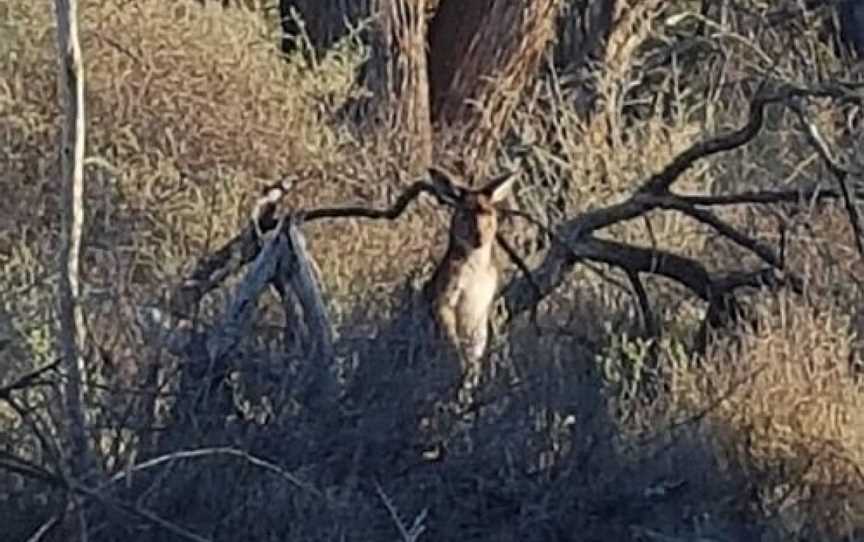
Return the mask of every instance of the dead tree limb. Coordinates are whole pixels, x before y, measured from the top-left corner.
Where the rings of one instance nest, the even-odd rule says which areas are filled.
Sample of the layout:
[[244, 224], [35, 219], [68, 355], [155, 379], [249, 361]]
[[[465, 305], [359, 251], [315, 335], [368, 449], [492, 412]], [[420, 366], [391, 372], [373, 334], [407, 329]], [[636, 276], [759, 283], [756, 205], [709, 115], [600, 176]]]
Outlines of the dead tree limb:
[[[314, 396], [327, 399], [332, 397], [328, 372], [334, 354], [332, 325], [322, 296], [314, 261], [308, 253], [299, 226], [305, 219], [302, 213], [280, 218], [269, 230], [263, 231], [259, 221], [273, 219], [273, 212], [263, 208], [271, 205], [273, 193], [281, 190], [271, 189], [259, 201], [250, 230], [257, 246], [261, 247], [239, 284], [235, 287], [221, 322], [204, 331], [198, 326], [184, 329], [174, 317], [156, 308], [142, 310], [138, 315], [145, 330], [173, 353], [186, 359], [180, 370], [180, 392], [173, 409], [178, 419], [185, 416], [195, 421], [200, 435], [219, 441], [223, 422], [235, 413], [234, 395], [230, 386], [223, 385], [225, 378], [234, 367], [239, 345], [250, 335], [261, 295], [272, 286], [280, 296], [286, 315], [286, 337], [297, 339], [303, 355], [321, 368], [310, 382], [301, 382]], [[188, 437], [182, 423], [173, 435], [179, 440]], [[216, 275], [227, 275], [223, 267]], [[176, 443], [176, 439], [166, 438], [166, 442]], [[232, 265], [237, 263], [230, 259], [224, 260]]]
[[111, 476], [98, 490], [105, 490], [109, 485], [116, 484], [129, 478], [135, 473], [154, 468], [166, 464], [171, 464], [178, 461], [187, 461], [195, 459], [205, 459], [215, 457], [230, 457], [239, 459], [250, 465], [274, 474], [300, 489], [318, 498], [323, 497], [321, 491], [300, 477], [271, 462], [251, 454], [246, 451], [229, 447], [217, 447], [174, 451], [167, 454], [155, 457], [129, 467]]
[[[697, 196], [679, 195], [671, 191], [675, 182], [698, 161], [718, 153], [730, 151], [747, 144], [760, 132], [764, 122], [765, 109], [771, 104], [785, 104], [794, 98], [815, 97], [841, 99], [858, 96], [855, 92], [859, 85], [830, 83], [810, 88], [785, 85], [772, 92], [760, 91], [752, 102], [747, 122], [740, 128], [694, 144], [676, 157], [665, 167], [642, 183], [628, 199], [617, 204], [586, 212], [562, 224], [555, 230], [553, 238], [556, 242], [533, 274], [531, 280], [524, 278], [515, 279], [504, 290], [505, 303], [511, 318], [533, 307], [562, 283], [572, 266], [583, 260], [597, 261], [618, 267], [627, 273], [640, 272], [663, 275], [685, 286], [702, 299], [712, 304], [719, 302], [737, 288], [745, 286], [787, 283], [797, 290], [801, 289], [802, 281], [793, 275], [783, 271], [781, 258], [772, 248], [740, 232], [714, 215], [705, 207], [754, 203], [802, 202], [812, 199], [835, 199], [839, 193], [830, 190], [755, 192], [724, 196]], [[728, 277], [711, 277], [702, 265], [694, 260], [662, 251], [629, 246], [595, 238], [594, 233], [607, 227], [662, 209], [675, 209], [715, 229], [719, 234], [754, 253], [772, 267], [768, 270], [740, 273], [735, 281]]]
[[63, 101], [64, 120], [60, 154], [62, 174], [61, 180], [62, 216], [59, 285], [60, 290], [59, 301], [60, 338], [66, 376], [63, 393], [67, 418], [67, 435], [70, 447], [69, 467], [76, 476], [88, 470], [91, 465], [86, 425], [85, 402], [87, 371], [81, 351], [84, 337], [84, 318], [80, 303], [80, 255], [84, 216], [84, 188], [83, 169], [85, 137], [84, 69], [78, 31], [77, 0], [55, 0], [57, 24], [57, 39], [60, 64], [59, 91]]
[[[197, 305], [204, 296], [217, 287], [228, 277], [256, 258], [261, 250], [261, 233], [271, 230], [277, 226], [276, 212], [279, 202], [290, 195], [292, 185], [291, 180], [285, 180], [267, 189], [259, 201], [250, 224], [238, 235], [212, 254], [205, 257], [197, 264], [195, 270], [172, 295], [169, 304], [171, 312], [179, 316], [191, 318]], [[303, 217], [303, 223], [325, 219], [346, 218], [362, 218], [374, 220], [396, 220], [422, 192], [440, 198], [440, 192], [433, 184], [423, 181], [416, 181], [407, 188], [390, 207], [383, 209], [372, 209], [367, 207], [353, 206], [333, 208], [323, 208], [297, 213]]]
[[[325, 305], [320, 287], [320, 274], [314, 265], [314, 261], [306, 248], [306, 244], [298, 225], [302, 218], [295, 215], [290, 218], [288, 226], [288, 250], [284, 251], [275, 280], [282, 290], [292, 289], [303, 311], [304, 321], [308, 330], [308, 340], [310, 344], [307, 350], [316, 359], [331, 360], [334, 354], [332, 325]], [[287, 299], [283, 298], [283, 305], [287, 303]]]
[[278, 233], [267, 241], [262, 249], [244, 280], [237, 288], [230, 303], [222, 324], [208, 334], [207, 345], [208, 355], [211, 361], [225, 358], [247, 334], [254, 319], [254, 313], [257, 308], [257, 300], [273, 279], [279, 267], [282, 256], [287, 250], [286, 240]]

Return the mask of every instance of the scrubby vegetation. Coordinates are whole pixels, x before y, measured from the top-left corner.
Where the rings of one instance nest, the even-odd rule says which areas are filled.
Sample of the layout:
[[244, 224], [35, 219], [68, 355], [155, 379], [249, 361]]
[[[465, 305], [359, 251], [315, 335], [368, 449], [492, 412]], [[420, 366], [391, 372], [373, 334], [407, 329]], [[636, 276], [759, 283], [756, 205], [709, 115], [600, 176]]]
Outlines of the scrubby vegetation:
[[[708, 304], [676, 281], [647, 274], [635, 280], [615, 266], [585, 260], [530, 313], [499, 318], [477, 403], [468, 412], [452, 407], [448, 360], [416, 353], [410, 335], [394, 333], [392, 325], [442, 252], [447, 213], [430, 198], [419, 201], [392, 223], [348, 219], [316, 222], [303, 226], [336, 331], [336, 353], [330, 366], [289, 343], [277, 296], [261, 299], [252, 331], [219, 367], [179, 355], [141, 321], [142, 311], [163, 304], [199, 261], [244, 229], [262, 188], [285, 176], [294, 178], [286, 209], [354, 204], [384, 208], [410, 181], [388, 140], [354, 126], [344, 110], [365, 93], [354, 83], [370, 51], [351, 34], [312, 63], [302, 51], [283, 55], [275, 7], [249, 10], [162, 0], [82, 2], [81, 25], [87, 84], [86, 226], [82, 267], [87, 324], [88, 422], [99, 473], [71, 483], [64, 477], [56, 317], [59, 107], [53, 13], [48, 0], [0, 0], [0, 241], [0, 539], [13, 540], [75, 540], [64, 520], [79, 505], [86, 511], [89, 540], [537, 540], [857, 540], [864, 537], [864, 395], [861, 379], [864, 265], [843, 199], [818, 195], [838, 190], [837, 180], [792, 107], [769, 105], [762, 130], [745, 146], [698, 161], [675, 182], [679, 194], [717, 196], [763, 190], [807, 190], [813, 197], [764, 205], [725, 205], [710, 212], [781, 256], [783, 280], [740, 290], [723, 323], [706, 317]], [[513, 205], [550, 229], [582, 213], [621, 201], [693, 144], [746, 124], [753, 98], [769, 79], [806, 87], [862, 79], [825, 35], [823, 15], [806, 13], [786, 24], [762, 26], [758, 7], [723, 22], [699, 17], [697, 2], [680, 1], [631, 21], [635, 45], [620, 44], [590, 78], [545, 70], [521, 99], [495, 161], [505, 167], [520, 158], [522, 171]], [[732, 242], [708, 222], [663, 208], [605, 229], [600, 237], [691, 257], [715, 275], [760, 268], [760, 252]], [[853, 197], [861, 194], [862, 142], [859, 98], [808, 100], [807, 117], [845, 169]], [[556, 246], [545, 230], [513, 216], [502, 231], [531, 270]], [[237, 277], [206, 297], [194, 318], [184, 322], [193, 342], [221, 320]], [[590, 116], [576, 97], [587, 84], [599, 95]], [[516, 265], [502, 257], [507, 283], [522, 276]]]

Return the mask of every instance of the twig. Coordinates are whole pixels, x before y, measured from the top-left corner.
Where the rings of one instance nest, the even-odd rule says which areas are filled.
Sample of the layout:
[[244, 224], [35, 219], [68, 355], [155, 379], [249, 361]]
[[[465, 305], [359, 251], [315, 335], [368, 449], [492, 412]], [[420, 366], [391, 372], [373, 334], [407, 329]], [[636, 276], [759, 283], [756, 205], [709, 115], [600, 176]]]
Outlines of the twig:
[[676, 210], [714, 229], [721, 235], [755, 254], [761, 259], [770, 265], [779, 269], [782, 268], [779, 256], [768, 246], [740, 232], [709, 210], [698, 208], [682, 202], [674, 196], [660, 199], [664, 202], [659, 207]]
[[[19, 416], [23, 423], [27, 424], [41, 446], [43, 451], [55, 465], [60, 464], [60, 451], [56, 449], [55, 441], [49, 438], [40, 427], [40, 423], [44, 426], [49, 425], [44, 422], [44, 414], [40, 417], [40, 409], [28, 408], [27, 404], [20, 404], [20, 399], [10, 395], [4, 399], [11, 409]], [[26, 401], [26, 396], [22, 399]]]
[[399, 514], [395, 505], [381, 487], [380, 483], [376, 482], [375, 486], [379, 497], [387, 510], [400, 535], [402, 542], [417, 542], [426, 529], [424, 523], [429, 509], [422, 510], [415, 518], [411, 527], [407, 527]]
[[27, 542], [38, 542], [48, 533], [55, 527], [60, 523], [61, 517], [59, 516], [52, 516], [35, 531], [27, 540]]
[[0, 386], [0, 399], [6, 400], [10, 400], [12, 392], [36, 386], [49, 384], [48, 383], [37, 379], [45, 373], [56, 369], [59, 365], [61, 360], [58, 359], [48, 364], [34, 370], [18, 378], [10, 384], [4, 386]]
[[116, 499], [110, 499], [101, 494], [97, 491], [79, 484], [72, 484], [72, 489], [77, 493], [92, 500], [94, 500], [106, 507], [119, 509], [125, 512], [138, 517], [166, 531], [174, 534], [183, 539], [195, 542], [212, 542], [209, 538], [203, 537], [140, 506], [132, 504]]
[[0, 469], [15, 473], [25, 477], [40, 481], [58, 489], [68, 489], [68, 486], [61, 477], [47, 470], [42, 467], [27, 460], [16, 456], [8, 452], [0, 451]]
[[659, 336], [659, 332], [648, 295], [643, 283], [637, 271], [631, 270], [626, 270], [626, 273], [632, 285], [634, 294], [639, 304], [643, 319], [645, 329], [651, 337], [655, 338]]
[[[500, 232], [496, 232], [496, 241], [502, 248], [510, 260], [518, 268], [522, 275], [537, 296], [541, 296], [541, 291], [534, 279], [532, 273], [526, 262], [521, 258], [517, 252], [504, 237]], [[531, 312], [531, 321], [535, 328], [539, 329], [537, 314], [537, 307], [535, 306]]]
[[792, 102], [791, 106], [799, 118], [800, 122], [804, 125], [806, 134], [810, 143], [816, 150], [829, 170], [834, 176], [839, 184], [845, 206], [854, 235], [857, 249], [860, 257], [864, 259], [864, 245], [861, 222], [857, 207], [853, 199], [846, 180], [850, 172], [839, 164], [832, 154], [825, 140], [814, 123], [807, 118], [807, 112], [804, 106], [797, 102]]
[[730, 399], [746, 384], [752, 381], [761, 373], [767, 369], [768, 365], [761, 365], [750, 373], [730, 383], [728, 389], [721, 395], [700, 410], [683, 418], [677, 420], [673, 420], [650, 435], [639, 440], [639, 446], [645, 446], [659, 439], [662, 435], [671, 433], [679, 428], [697, 423], [702, 420], [715, 410], [722, 404]]
[[106, 483], [100, 486], [100, 490], [110, 484], [115, 484], [128, 477], [133, 473], [151, 469], [160, 465], [180, 460], [185, 460], [207, 458], [215, 456], [228, 456], [242, 459], [252, 465], [276, 474], [297, 487], [312, 494], [317, 497], [323, 497], [322, 493], [310, 485], [284, 469], [275, 464], [238, 449], [227, 447], [217, 447], [213, 448], [205, 448], [172, 452], [131, 466], [109, 478]]
[[[773, 190], [742, 192], [734, 194], [708, 195], [687, 195], [681, 194], [675, 195], [679, 200], [692, 205], [701, 206], [764, 205], [771, 205], [780, 203], [805, 204], [812, 202], [821, 202], [827, 200], [835, 200], [843, 197], [840, 192], [821, 186], [816, 186], [805, 189], [785, 190], [778, 191]], [[858, 193], [859, 197], [864, 196], [864, 193]]]
[[[210, 540], [194, 533], [149, 511], [138, 506], [115, 499], [111, 499], [100, 493], [100, 490], [87, 487], [75, 481], [50, 472], [39, 466], [5, 452], [0, 452], [0, 468], [43, 482], [54, 488], [65, 490], [98, 502], [104, 506], [117, 508], [143, 519], [150, 523], [187, 540], [195, 542], [210, 542]], [[38, 540], [50, 527], [50, 520], [32, 536], [30, 540]], [[127, 473], [121, 473], [121, 478]], [[111, 478], [112, 481], [120, 475]], [[266, 463], [261, 460], [256, 461]]]

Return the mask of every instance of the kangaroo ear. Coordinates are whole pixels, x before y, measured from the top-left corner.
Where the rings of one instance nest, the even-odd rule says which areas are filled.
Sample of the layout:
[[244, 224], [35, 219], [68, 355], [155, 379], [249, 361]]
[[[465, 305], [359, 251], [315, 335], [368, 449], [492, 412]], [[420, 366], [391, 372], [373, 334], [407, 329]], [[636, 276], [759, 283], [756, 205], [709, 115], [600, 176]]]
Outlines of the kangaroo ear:
[[478, 190], [478, 193], [485, 195], [494, 204], [503, 201], [511, 192], [517, 178], [518, 171], [510, 171], [494, 178], [488, 182]]
[[447, 203], [454, 203], [462, 199], [467, 191], [454, 173], [442, 168], [433, 166], [427, 170], [437, 197]]

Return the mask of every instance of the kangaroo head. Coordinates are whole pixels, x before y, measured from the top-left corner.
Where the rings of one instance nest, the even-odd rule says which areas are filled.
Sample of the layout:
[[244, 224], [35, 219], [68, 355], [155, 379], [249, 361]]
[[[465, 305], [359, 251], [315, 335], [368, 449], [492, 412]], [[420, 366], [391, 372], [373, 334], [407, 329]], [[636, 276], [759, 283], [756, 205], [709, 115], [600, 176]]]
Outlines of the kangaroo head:
[[468, 251], [472, 251], [491, 245], [495, 238], [497, 230], [497, 212], [496, 205], [505, 199], [510, 192], [516, 177], [511, 172], [507, 174], [493, 179], [479, 189], [473, 190], [462, 188], [457, 190], [456, 203], [452, 217], [450, 232], [450, 243]]

